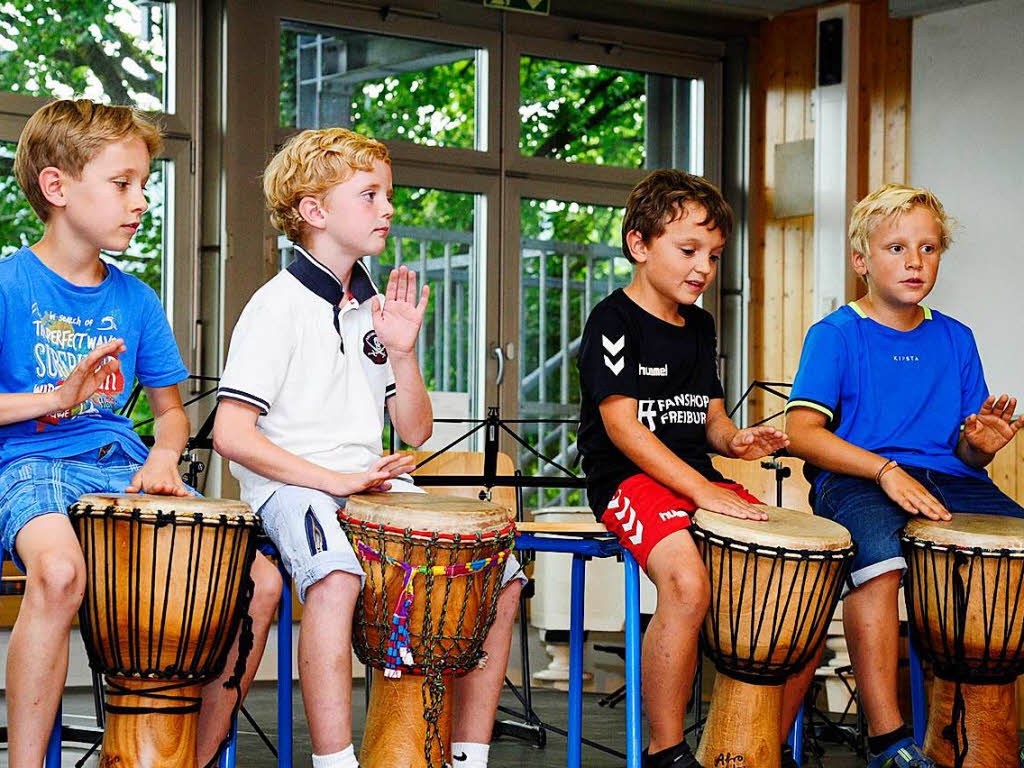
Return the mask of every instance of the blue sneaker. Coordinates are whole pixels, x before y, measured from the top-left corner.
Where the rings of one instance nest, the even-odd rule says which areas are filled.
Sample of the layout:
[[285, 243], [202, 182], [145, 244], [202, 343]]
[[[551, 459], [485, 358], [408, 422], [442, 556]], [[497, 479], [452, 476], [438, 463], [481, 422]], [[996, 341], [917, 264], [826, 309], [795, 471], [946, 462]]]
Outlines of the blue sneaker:
[[922, 753], [911, 737], [897, 742], [881, 753], [873, 757], [868, 764], [868, 768], [937, 768], [936, 763]]

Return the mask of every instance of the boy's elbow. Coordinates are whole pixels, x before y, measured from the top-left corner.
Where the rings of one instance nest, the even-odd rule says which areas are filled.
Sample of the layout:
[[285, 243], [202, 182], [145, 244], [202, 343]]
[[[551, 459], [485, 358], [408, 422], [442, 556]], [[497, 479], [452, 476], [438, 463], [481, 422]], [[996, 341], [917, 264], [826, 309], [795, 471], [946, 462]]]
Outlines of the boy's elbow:
[[407, 439], [406, 436], [402, 436], [403, 441], [413, 447], [420, 447], [432, 436], [432, 422], [426, 422], [425, 424], [421, 424]]
[[236, 460], [236, 443], [230, 430], [219, 418], [215, 422], [212, 437], [214, 450], [223, 457], [232, 460]]

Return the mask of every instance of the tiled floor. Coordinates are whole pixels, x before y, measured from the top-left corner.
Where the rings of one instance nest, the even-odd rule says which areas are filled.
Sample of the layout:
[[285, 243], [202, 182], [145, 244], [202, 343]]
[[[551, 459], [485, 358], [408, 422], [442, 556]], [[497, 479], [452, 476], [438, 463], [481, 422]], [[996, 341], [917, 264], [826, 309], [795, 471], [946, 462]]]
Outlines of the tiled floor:
[[[490, 764], [496, 768], [510, 768], [524, 766], [531, 768], [552, 768], [565, 765], [565, 739], [553, 732], [549, 732], [545, 749], [537, 749], [520, 741], [506, 737], [497, 738], [492, 748]], [[623, 708], [610, 709], [596, 705], [600, 696], [587, 694], [584, 703], [584, 727], [586, 736], [619, 750], [623, 749], [625, 737]], [[247, 709], [271, 740], [276, 742], [277, 695], [275, 685], [263, 683], [256, 686], [247, 699]], [[246, 768], [275, 768], [276, 760], [248, 722], [242, 721], [240, 725], [238, 766]], [[64, 700], [64, 722], [69, 725], [81, 726], [94, 724], [92, 695], [87, 691], [73, 691], [66, 694]], [[565, 726], [565, 694], [557, 691], [535, 691], [535, 708], [541, 718], [558, 727]], [[293, 695], [295, 733], [294, 766], [309, 766], [310, 743], [304, 719], [301, 696], [296, 685]], [[849, 750], [829, 745], [823, 764], [829, 768], [851, 768], [864, 766]], [[587, 768], [607, 768], [623, 766], [624, 760], [590, 747], [583, 747], [583, 765]], [[359, 743], [364, 721], [362, 682], [357, 682], [354, 693], [355, 711], [355, 741]], [[84, 749], [69, 746], [65, 749], [63, 764], [65, 768], [75, 765], [84, 753]], [[516, 700], [507, 693], [502, 704], [515, 708]], [[94, 755], [84, 763], [84, 768], [94, 768], [98, 762]], [[0, 751], [0, 767], [8, 766], [6, 752]]]

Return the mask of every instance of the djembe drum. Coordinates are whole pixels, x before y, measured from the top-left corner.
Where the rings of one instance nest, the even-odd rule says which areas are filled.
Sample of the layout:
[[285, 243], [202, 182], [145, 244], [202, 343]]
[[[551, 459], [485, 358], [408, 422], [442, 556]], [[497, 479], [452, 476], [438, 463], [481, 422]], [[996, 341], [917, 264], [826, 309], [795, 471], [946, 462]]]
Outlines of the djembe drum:
[[780, 735], [783, 682], [810, 663], [827, 630], [849, 570], [854, 551], [848, 531], [834, 522], [804, 513], [773, 507], [764, 507], [770, 518], [766, 521], [739, 519], [698, 509], [691, 530], [710, 576], [711, 604], [701, 631], [702, 646], [717, 668], [710, 710], [695, 757], [706, 768], [774, 768], [781, 763]]
[[70, 517], [83, 551], [86, 571], [85, 593], [78, 617], [91, 668], [104, 674], [107, 718], [99, 765], [138, 768], [193, 768], [197, 765], [196, 744], [201, 685], [220, 676], [241, 623], [240, 656], [228, 684], [237, 688], [253, 638], [247, 611], [253, 588], [250, 571], [253, 562], [258, 519], [245, 504], [236, 501], [140, 495], [86, 495], [70, 508]]
[[1002, 516], [957, 513], [949, 523], [915, 517], [906, 524], [902, 544], [908, 566], [905, 588], [908, 616], [913, 628], [912, 639], [921, 658], [929, 663], [934, 673], [924, 751], [940, 766], [987, 768], [1018, 765], [1018, 725], [1015, 680], [1024, 670], [1024, 520]]
[[452, 677], [476, 668], [483, 660], [482, 644], [493, 621], [505, 563], [514, 545], [515, 530], [504, 507], [465, 498], [409, 493], [353, 495], [338, 517], [367, 575], [355, 612], [352, 644], [361, 662], [384, 673], [374, 675], [360, 759], [363, 768], [439, 768], [450, 761], [451, 687]]

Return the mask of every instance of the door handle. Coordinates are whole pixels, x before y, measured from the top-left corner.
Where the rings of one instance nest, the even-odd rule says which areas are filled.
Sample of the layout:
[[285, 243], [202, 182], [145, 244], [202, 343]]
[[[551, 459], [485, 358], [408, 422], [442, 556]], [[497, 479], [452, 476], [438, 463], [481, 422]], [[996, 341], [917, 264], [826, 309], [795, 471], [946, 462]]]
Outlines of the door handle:
[[502, 383], [504, 375], [505, 361], [505, 353], [500, 345], [496, 345], [492, 350], [492, 355], [496, 358], [497, 364], [497, 369], [495, 383], [496, 386], [500, 386]]

